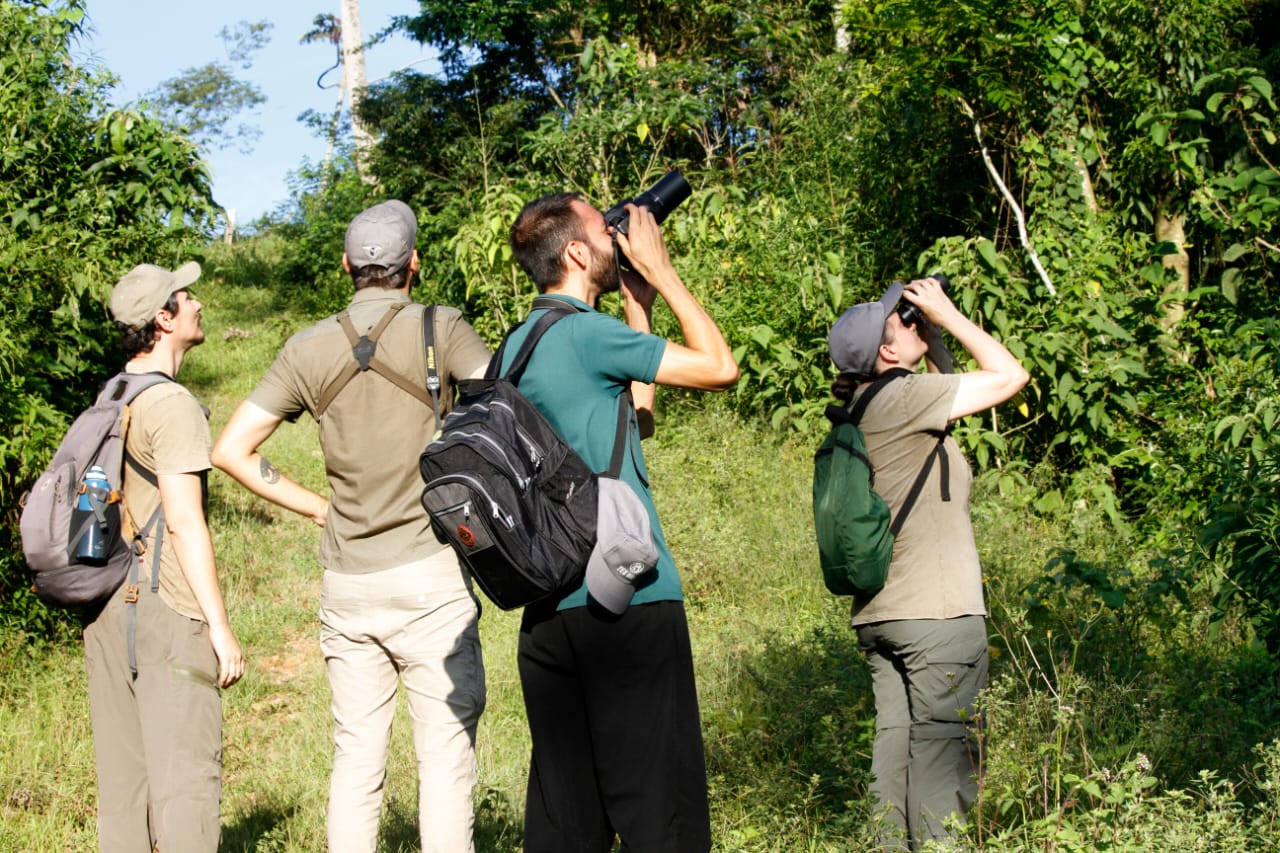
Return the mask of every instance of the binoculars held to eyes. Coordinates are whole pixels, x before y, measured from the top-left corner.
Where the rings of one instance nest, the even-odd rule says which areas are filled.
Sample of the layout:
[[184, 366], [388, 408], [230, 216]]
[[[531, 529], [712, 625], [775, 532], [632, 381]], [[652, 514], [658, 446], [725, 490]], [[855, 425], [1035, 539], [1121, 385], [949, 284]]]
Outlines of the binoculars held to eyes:
[[[904, 326], [914, 326], [923, 319], [923, 314], [917, 306], [901, 298], [894, 310], [898, 315]], [[935, 272], [926, 277], [937, 280], [945, 293], [950, 294], [950, 281], [942, 272]]]

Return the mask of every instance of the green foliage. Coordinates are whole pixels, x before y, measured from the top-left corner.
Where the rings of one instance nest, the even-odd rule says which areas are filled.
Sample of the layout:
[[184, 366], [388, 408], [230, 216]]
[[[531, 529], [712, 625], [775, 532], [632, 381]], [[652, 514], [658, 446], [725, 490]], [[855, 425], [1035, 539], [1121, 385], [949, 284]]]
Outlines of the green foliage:
[[[266, 97], [256, 85], [239, 79], [228, 63], [215, 61], [202, 66], [185, 69], [177, 76], [165, 80], [143, 97], [145, 106], [154, 109], [166, 126], [206, 148], [221, 149], [237, 146], [242, 153], [249, 153], [262, 131], [255, 126], [241, 122], [232, 129], [228, 127], [237, 115], [265, 103]], [[247, 69], [251, 67], [253, 54], [269, 42], [273, 23], [263, 20], [255, 23], [240, 21], [234, 29], [224, 27], [220, 32], [230, 62]]]
[[188, 259], [214, 213], [207, 170], [188, 141], [171, 133], [150, 117], [107, 108], [108, 80], [77, 68], [69, 49], [83, 22], [83, 5], [70, 2], [52, 5], [0, 3], [0, 36], [5, 42], [3, 85], [0, 89], [0, 123], [6, 140], [0, 148], [0, 266], [6, 275], [0, 305], [0, 455], [0, 625], [19, 625], [40, 634], [58, 621], [29, 594], [17, 534], [17, 498], [45, 465], [72, 415], [88, 403], [101, 381], [119, 366], [115, 329], [104, 308], [110, 286], [137, 262], [173, 265]]

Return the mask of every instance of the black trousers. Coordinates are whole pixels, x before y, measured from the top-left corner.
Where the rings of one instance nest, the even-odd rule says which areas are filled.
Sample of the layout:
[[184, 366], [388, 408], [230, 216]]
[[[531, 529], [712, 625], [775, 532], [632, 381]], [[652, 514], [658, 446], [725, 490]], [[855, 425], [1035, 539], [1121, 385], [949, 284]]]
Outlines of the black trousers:
[[526, 808], [524, 853], [609, 853], [617, 836], [624, 852], [704, 853], [710, 849], [710, 825], [705, 766], [688, 628], [681, 601], [634, 605], [619, 617], [593, 606], [557, 612], [527, 607], [519, 638], [518, 663], [533, 745]]

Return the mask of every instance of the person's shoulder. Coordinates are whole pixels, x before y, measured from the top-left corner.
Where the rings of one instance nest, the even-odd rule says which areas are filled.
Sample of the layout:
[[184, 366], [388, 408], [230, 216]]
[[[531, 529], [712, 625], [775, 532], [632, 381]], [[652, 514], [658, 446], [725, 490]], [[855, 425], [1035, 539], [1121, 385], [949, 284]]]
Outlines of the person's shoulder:
[[901, 384], [905, 387], [940, 387], [957, 384], [963, 374], [950, 373], [916, 372], [903, 377], [905, 381]]
[[187, 387], [175, 380], [159, 381], [139, 393], [133, 400], [129, 407], [132, 418], [145, 418], [149, 416], [176, 417], [202, 412], [199, 401]]
[[170, 378], [165, 378], [142, 390], [133, 400], [131, 406], [136, 408], [139, 404], [153, 405], [158, 402], [174, 398], [188, 398], [194, 400], [194, 396], [188, 388], [177, 380]]
[[471, 328], [474, 332], [474, 325], [461, 309], [453, 306], [441, 303], [430, 303], [424, 304], [412, 303], [418, 307], [413, 310], [421, 310], [424, 316], [429, 310], [434, 312], [434, 324], [438, 327], [446, 329], [456, 328], [460, 324]]

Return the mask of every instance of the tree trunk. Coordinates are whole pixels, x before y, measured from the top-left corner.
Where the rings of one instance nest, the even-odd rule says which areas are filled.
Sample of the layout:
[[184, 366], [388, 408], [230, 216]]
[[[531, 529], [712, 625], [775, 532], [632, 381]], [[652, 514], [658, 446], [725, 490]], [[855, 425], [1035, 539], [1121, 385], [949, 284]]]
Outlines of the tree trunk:
[[356, 168], [366, 183], [376, 183], [368, 171], [369, 156], [373, 143], [373, 138], [359, 116], [359, 108], [367, 87], [362, 34], [359, 16], [359, 0], [341, 0], [341, 31], [343, 55], [343, 72], [344, 88], [350, 100], [350, 111], [355, 152]]
[[[1157, 242], [1170, 242], [1177, 248], [1177, 252], [1162, 256], [1162, 265], [1165, 269], [1174, 271], [1176, 278], [1165, 287], [1165, 296], [1176, 295], [1180, 297], [1185, 296], [1190, 291], [1190, 260], [1185, 248], [1184, 214], [1168, 209], [1163, 203], [1158, 210], [1155, 225], [1155, 235]], [[1184, 302], [1180, 298], [1175, 301], [1166, 302], [1162, 324], [1166, 331], [1172, 331], [1182, 320], [1185, 310]]]
[[847, 0], [840, 0], [835, 5], [833, 13], [833, 23], [835, 31], [835, 41], [838, 52], [843, 53], [847, 53], [851, 44], [851, 39], [847, 28], [844, 23], [844, 7]]

